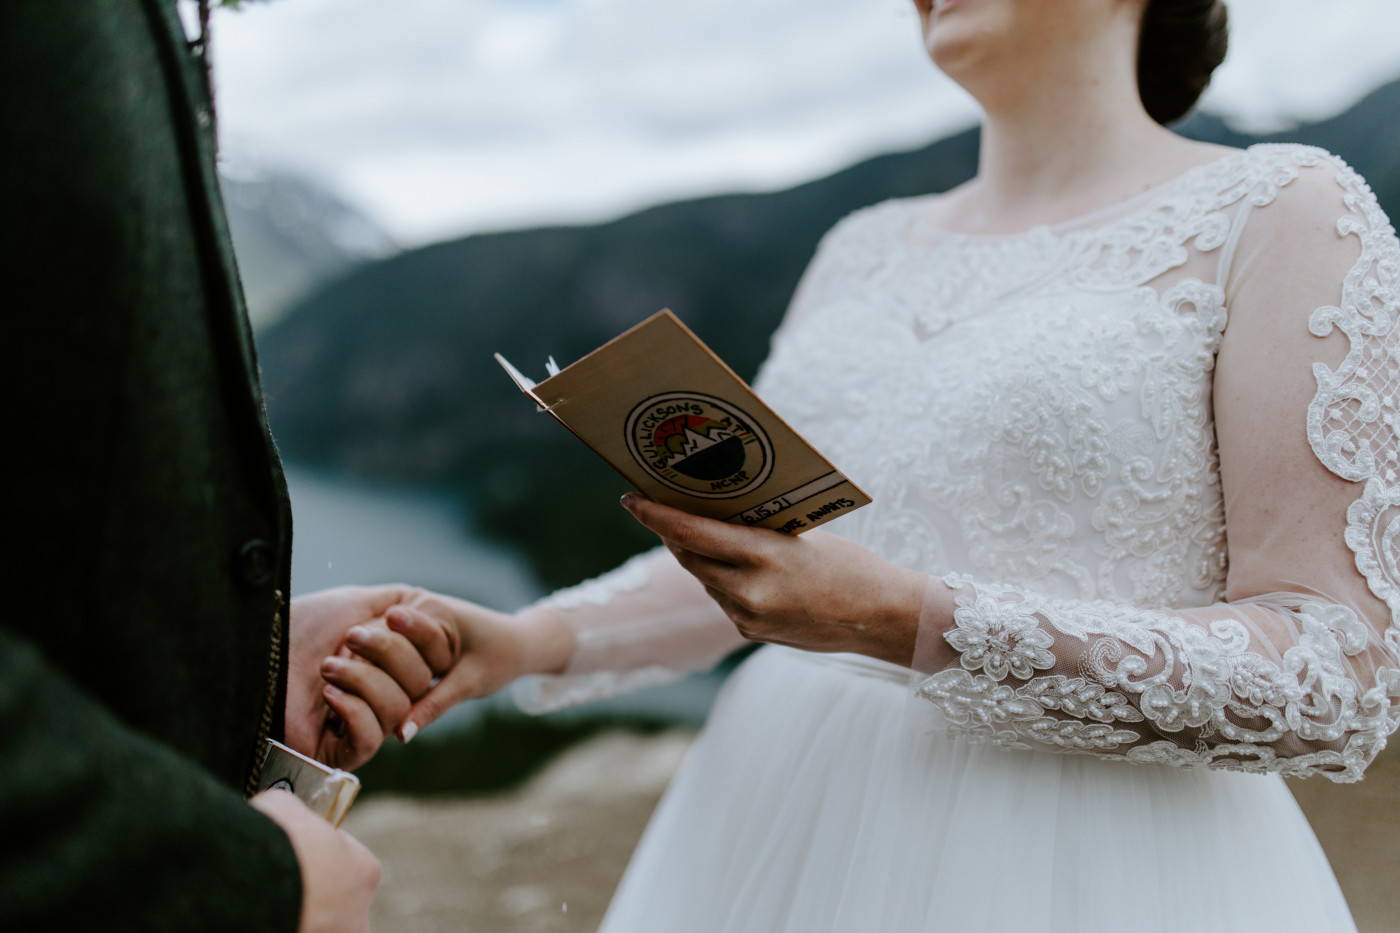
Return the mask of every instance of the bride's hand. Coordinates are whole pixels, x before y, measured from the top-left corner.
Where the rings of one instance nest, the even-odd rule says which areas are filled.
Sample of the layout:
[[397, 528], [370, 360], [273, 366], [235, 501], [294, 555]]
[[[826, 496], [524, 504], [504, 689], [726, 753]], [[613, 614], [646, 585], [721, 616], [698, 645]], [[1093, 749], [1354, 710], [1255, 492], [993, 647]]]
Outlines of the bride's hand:
[[628, 492], [622, 502], [639, 522], [660, 536], [682, 566], [698, 579], [746, 638], [819, 652], [852, 652], [906, 666], [912, 662], [926, 579], [920, 574], [897, 566], [852, 542], [818, 530], [795, 536], [698, 517]]
[[[451, 597], [426, 593], [389, 610], [381, 624], [357, 626], [348, 633], [349, 658], [328, 659], [322, 675], [335, 687], [366, 700], [379, 720], [406, 742], [458, 702], [494, 694], [523, 675], [560, 672], [574, 651], [574, 634], [558, 615], [547, 609], [531, 609], [511, 616]], [[387, 675], [413, 700], [410, 706], [377, 706], [363, 687]], [[380, 696], [394, 696], [382, 690]]]

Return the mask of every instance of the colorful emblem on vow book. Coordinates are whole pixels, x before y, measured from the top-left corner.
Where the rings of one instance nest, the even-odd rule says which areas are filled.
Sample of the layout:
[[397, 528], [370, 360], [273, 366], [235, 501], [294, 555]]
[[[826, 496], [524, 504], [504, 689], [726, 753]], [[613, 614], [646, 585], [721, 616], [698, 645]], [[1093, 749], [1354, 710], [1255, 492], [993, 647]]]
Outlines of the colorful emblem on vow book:
[[705, 498], [735, 498], [766, 479], [774, 464], [770, 441], [759, 426], [737, 408], [713, 396], [687, 392], [668, 392], [645, 400], [630, 413], [625, 430], [629, 450], [637, 462], [668, 487]]

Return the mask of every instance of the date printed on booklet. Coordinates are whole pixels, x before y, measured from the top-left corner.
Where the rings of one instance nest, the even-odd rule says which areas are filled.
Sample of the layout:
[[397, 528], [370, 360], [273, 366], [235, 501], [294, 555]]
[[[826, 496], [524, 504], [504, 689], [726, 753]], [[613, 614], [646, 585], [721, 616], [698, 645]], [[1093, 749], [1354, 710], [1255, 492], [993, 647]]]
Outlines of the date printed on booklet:
[[664, 309], [561, 371], [550, 359], [547, 378], [536, 384], [497, 353], [495, 357], [536, 406], [561, 423], [639, 491], [654, 500], [694, 514], [791, 533], [802, 532], [869, 503], [870, 498], [781, 419], [742, 380], [671, 312]]

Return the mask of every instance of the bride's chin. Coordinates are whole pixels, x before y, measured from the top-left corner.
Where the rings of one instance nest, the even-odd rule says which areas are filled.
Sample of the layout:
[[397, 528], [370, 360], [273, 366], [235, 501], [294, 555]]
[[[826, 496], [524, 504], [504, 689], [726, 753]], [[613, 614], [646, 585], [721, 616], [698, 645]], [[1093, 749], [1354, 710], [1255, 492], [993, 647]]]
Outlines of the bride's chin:
[[929, 58], [937, 68], [960, 83], [977, 69], [977, 60], [985, 56], [979, 55], [978, 44], [968, 37], [951, 36], [937, 31], [930, 31], [925, 34], [925, 50]]
[[999, 67], [1017, 67], [1017, 62], [1005, 54], [1010, 46], [1024, 43], [1028, 29], [1024, 23], [1018, 21], [1006, 4], [969, 4], [965, 6], [959, 3], [951, 14], [934, 16], [923, 22], [923, 42], [926, 52], [937, 67], [961, 83], [963, 78], [976, 81], [979, 71]]

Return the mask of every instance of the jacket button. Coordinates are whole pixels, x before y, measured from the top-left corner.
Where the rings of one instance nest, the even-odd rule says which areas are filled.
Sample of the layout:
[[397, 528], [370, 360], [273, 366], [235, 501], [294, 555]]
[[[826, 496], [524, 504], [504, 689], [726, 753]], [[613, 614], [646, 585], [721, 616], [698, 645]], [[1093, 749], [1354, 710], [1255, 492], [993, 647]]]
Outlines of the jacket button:
[[263, 539], [251, 539], [243, 544], [238, 550], [235, 561], [238, 578], [243, 585], [254, 588], [264, 586], [272, 582], [275, 571], [275, 557], [273, 547]]

